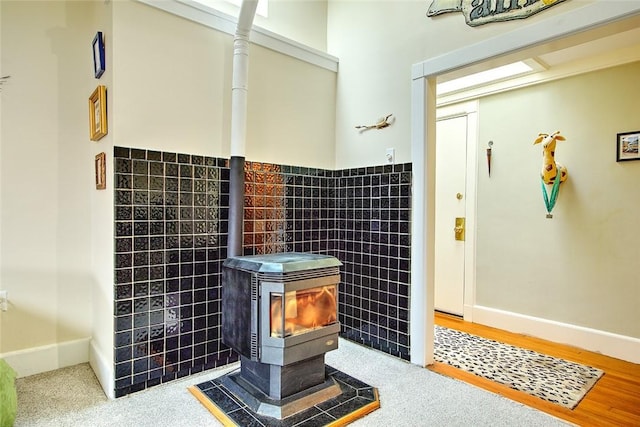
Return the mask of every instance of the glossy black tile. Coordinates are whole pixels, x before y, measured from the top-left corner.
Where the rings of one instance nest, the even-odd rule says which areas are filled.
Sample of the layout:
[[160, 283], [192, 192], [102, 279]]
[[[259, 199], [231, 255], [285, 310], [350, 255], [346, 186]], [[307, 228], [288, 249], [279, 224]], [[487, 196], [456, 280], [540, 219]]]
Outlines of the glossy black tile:
[[[220, 263], [226, 257], [229, 175], [227, 160], [184, 154], [168, 153], [116, 147], [115, 174], [121, 176], [114, 193], [116, 220], [116, 286], [138, 285], [130, 290], [121, 287], [116, 293], [115, 318], [116, 333], [136, 327], [156, 328], [136, 337], [142, 346], [154, 342], [160, 364], [147, 364], [147, 372], [139, 371], [119, 380], [116, 393], [122, 395], [159, 383], [150, 381], [151, 376], [162, 382], [238, 359], [209, 331], [217, 331], [220, 320]], [[344, 336], [401, 357], [408, 357], [408, 306], [410, 258], [410, 205], [411, 165], [380, 166], [337, 171], [253, 162], [246, 162], [247, 214], [245, 224], [245, 255], [296, 250], [328, 253], [336, 256], [344, 262], [340, 304]], [[146, 294], [133, 295], [133, 289]], [[397, 327], [395, 335], [387, 332]], [[390, 344], [380, 344], [383, 338]]]
[[[220, 181], [221, 176], [228, 178], [228, 172], [221, 171], [219, 166], [226, 166], [225, 160], [190, 155], [114, 147], [116, 180], [115, 201], [116, 266], [115, 319], [116, 335], [126, 331], [129, 335], [119, 336], [118, 345], [126, 339], [135, 341], [133, 372], [127, 371], [126, 382], [121, 378], [116, 385], [116, 395], [124, 395], [178, 377], [175, 373], [164, 371], [180, 361], [180, 376], [203, 370], [206, 363], [202, 354], [206, 337], [198, 336], [202, 343], [192, 341], [188, 350], [172, 344], [172, 334], [191, 333], [193, 320], [183, 318], [194, 314], [192, 289], [196, 283], [204, 289], [197, 297], [206, 299], [197, 306], [198, 315], [206, 315], [207, 299], [207, 250], [217, 255], [216, 262], [227, 252], [220, 248], [227, 240], [209, 234], [227, 231], [217, 223], [221, 220], [219, 190], [228, 188], [228, 182]], [[151, 342], [156, 362], [141, 358], [148, 354]], [[118, 350], [118, 360], [124, 360], [127, 356], [124, 350]], [[170, 308], [180, 303], [186, 305], [173, 313]], [[179, 352], [169, 354], [166, 349], [173, 349]], [[189, 290], [182, 294], [173, 294], [179, 290]], [[198, 356], [192, 352], [192, 347], [198, 349]], [[205, 238], [196, 238], [195, 234], [202, 234]], [[180, 247], [185, 253], [180, 259]], [[135, 328], [134, 335], [130, 336], [131, 328]], [[196, 260], [194, 248], [199, 250]], [[203, 279], [194, 281], [194, 275]], [[192, 222], [196, 214], [198, 222]], [[196, 327], [202, 327], [199, 319]]]
[[146, 150], [141, 149], [131, 148], [130, 153], [131, 158], [134, 159], [145, 159], [146, 157]]

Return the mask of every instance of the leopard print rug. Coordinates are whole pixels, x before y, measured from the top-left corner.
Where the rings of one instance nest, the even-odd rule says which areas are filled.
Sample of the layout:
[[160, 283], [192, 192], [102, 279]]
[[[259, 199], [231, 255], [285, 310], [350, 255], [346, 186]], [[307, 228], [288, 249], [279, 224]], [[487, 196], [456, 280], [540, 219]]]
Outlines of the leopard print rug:
[[604, 373], [598, 369], [571, 362], [455, 330], [435, 325], [435, 347], [434, 356], [435, 360], [472, 373], [476, 375], [538, 397], [547, 401], [573, 409]]

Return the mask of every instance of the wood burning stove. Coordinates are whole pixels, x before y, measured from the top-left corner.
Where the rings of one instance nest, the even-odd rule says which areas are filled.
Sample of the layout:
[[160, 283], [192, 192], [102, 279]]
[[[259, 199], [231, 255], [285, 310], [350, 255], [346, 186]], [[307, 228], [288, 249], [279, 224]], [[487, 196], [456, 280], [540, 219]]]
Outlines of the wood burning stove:
[[239, 374], [230, 376], [231, 387], [259, 413], [281, 419], [299, 410], [301, 405], [314, 404], [340, 394], [340, 388], [333, 381], [325, 378], [324, 353], [338, 347], [339, 324], [337, 306], [340, 262], [336, 258], [326, 255], [299, 253], [283, 253], [266, 255], [229, 257], [223, 265], [222, 310], [222, 336], [224, 343], [241, 355], [241, 366]]

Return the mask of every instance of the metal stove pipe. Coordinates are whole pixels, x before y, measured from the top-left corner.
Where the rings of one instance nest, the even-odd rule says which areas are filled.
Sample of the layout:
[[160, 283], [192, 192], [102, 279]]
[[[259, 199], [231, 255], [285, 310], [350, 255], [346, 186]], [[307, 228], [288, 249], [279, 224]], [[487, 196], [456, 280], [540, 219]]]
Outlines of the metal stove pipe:
[[258, 0], [243, 0], [240, 11], [234, 41], [234, 47], [231, 102], [231, 124], [229, 210], [228, 249], [227, 257], [243, 255], [243, 217], [244, 195], [244, 162], [246, 137], [248, 69], [249, 61], [249, 36], [252, 27]]

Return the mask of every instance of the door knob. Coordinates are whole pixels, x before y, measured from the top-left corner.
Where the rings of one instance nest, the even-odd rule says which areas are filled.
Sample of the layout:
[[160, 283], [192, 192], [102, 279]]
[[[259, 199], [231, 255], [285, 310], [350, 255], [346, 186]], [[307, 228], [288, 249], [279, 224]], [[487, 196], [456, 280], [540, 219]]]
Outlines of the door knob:
[[458, 200], [462, 200], [463, 196], [462, 194], [458, 192], [456, 195], [456, 197]]

